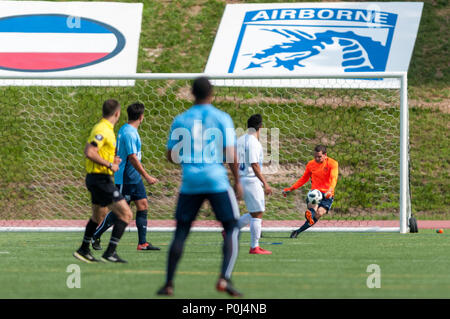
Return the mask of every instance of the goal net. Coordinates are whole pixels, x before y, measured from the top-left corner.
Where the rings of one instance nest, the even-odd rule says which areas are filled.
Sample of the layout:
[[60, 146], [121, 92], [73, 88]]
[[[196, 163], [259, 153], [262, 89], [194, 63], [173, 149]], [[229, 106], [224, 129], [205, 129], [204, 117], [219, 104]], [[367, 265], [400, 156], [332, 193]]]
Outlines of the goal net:
[[[308, 231], [386, 231], [407, 232], [410, 213], [407, 166], [408, 120], [406, 98], [406, 75], [384, 75], [391, 88], [385, 89], [377, 88], [378, 79], [359, 74], [358, 79], [323, 75], [299, 78], [247, 79], [229, 76], [210, 76], [215, 85], [214, 105], [230, 114], [234, 122], [238, 136], [244, 134], [248, 117], [259, 112], [263, 117], [261, 140], [264, 150], [264, 172], [274, 194], [266, 198], [266, 211], [264, 215], [263, 230], [291, 230], [303, 224], [306, 207], [305, 198], [311, 182], [284, 198], [281, 189], [291, 186], [303, 173], [306, 163], [312, 159], [314, 147], [320, 143], [328, 147], [328, 156], [339, 162], [339, 175], [332, 210]], [[21, 79], [0, 79], [0, 98], [0, 229], [6, 230], [59, 229], [84, 226], [91, 213], [89, 194], [84, 184], [85, 173], [83, 149], [91, 129], [101, 117], [101, 105], [105, 99], [116, 98], [122, 105], [121, 121], [115, 126], [115, 133], [127, 120], [126, 107], [137, 100], [146, 106], [144, 120], [139, 129], [142, 142], [142, 163], [149, 173], [160, 181], [154, 185], [146, 185], [149, 196], [149, 227], [171, 227], [180, 181], [180, 168], [166, 161], [166, 144], [171, 123], [175, 116], [192, 106], [191, 83], [197, 74], [139, 74], [120, 79], [92, 78], [88, 79], [64, 78], [66, 86], [55, 86], [53, 80], [45, 79]], [[201, 209], [198, 218], [209, 229], [216, 227], [214, 216], [207, 202]], [[243, 200], [240, 204], [241, 213], [246, 212]]]

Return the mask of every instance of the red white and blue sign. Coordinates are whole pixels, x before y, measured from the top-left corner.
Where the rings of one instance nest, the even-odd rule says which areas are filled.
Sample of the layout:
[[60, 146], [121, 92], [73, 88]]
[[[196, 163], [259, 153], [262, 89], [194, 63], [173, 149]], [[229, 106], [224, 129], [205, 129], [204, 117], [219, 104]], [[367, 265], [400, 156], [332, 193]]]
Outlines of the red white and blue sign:
[[[67, 85], [110, 85], [112, 80], [71, 80], [70, 76], [82, 76], [87, 75], [92, 79], [97, 75], [104, 76], [115, 76], [128, 75], [136, 73], [143, 7], [143, 3], [59, 1], [0, 1], [0, 85], [50, 85], [54, 86]], [[116, 80], [118, 85], [134, 85], [134, 80]], [[43, 80], [26, 79], [27, 76], [42, 76]], [[61, 77], [61, 79], [44, 79], [53, 76]], [[17, 79], [8, 79], [12, 75]], [[23, 76], [23, 80], [16, 77]]]
[[125, 46], [126, 42], [125, 36], [118, 30], [112, 26], [102, 22], [91, 19], [60, 14], [32, 14], [30, 15], [22, 15], [0, 18], [0, 41], [2, 45], [0, 52], [0, 69], [23, 72], [47, 72], [71, 70], [93, 65], [112, 58], [121, 52]]

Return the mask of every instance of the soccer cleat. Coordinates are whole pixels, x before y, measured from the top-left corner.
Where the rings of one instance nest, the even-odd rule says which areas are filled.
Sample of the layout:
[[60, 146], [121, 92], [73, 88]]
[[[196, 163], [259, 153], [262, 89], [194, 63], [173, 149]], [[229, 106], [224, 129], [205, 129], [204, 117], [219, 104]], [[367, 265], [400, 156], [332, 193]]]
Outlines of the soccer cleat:
[[87, 263], [98, 262], [100, 261], [94, 257], [91, 253], [90, 250], [86, 250], [78, 249], [77, 251], [73, 253], [73, 256], [78, 259]]
[[268, 255], [272, 254], [272, 252], [264, 249], [258, 246], [254, 248], [250, 248], [250, 249], [249, 253], [251, 254], [255, 254]]
[[315, 223], [313, 219], [312, 214], [308, 209], [305, 213], [305, 217], [308, 222], [310, 226], [314, 225], [314, 223]]
[[100, 238], [92, 238], [92, 248], [95, 250], [102, 250], [102, 248], [100, 242]]
[[216, 285], [216, 289], [220, 292], [227, 292], [230, 296], [237, 297], [241, 297], [242, 295], [242, 293], [241, 293], [234, 288], [230, 280], [227, 280], [223, 278], [220, 278], [217, 283]]
[[160, 248], [158, 247], [153, 246], [153, 245], [147, 242], [143, 244], [138, 244], [137, 249], [138, 250], [160, 250]]
[[290, 237], [291, 238], [297, 238], [297, 237], [299, 234], [300, 233], [296, 230], [295, 230], [291, 232]]
[[115, 263], [127, 263], [127, 261], [119, 257], [115, 251], [113, 254], [108, 255], [104, 254], [101, 258], [103, 261]]
[[174, 291], [174, 290], [173, 286], [169, 285], [164, 285], [164, 286], [160, 288], [157, 292], [157, 295], [168, 296], [172, 296]]

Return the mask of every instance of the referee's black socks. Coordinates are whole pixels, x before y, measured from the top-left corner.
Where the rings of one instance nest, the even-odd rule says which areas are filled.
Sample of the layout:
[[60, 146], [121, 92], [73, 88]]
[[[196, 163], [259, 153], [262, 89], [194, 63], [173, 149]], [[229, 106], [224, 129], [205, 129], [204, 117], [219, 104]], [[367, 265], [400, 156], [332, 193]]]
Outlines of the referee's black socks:
[[95, 232], [97, 227], [98, 227], [98, 223], [95, 222], [91, 219], [90, 218], [85, 228], [85, 231], [83, 241], [81, 247], [82, 250], [88, 250], [92, 237]]
[[128, 224], [120, 219], [118, 217], [114, 224], [114, 226], [112, 232], [110, 241], [106, 251], [105, 250], [105, 255], [110, 255], [114, 253], [119, 242]]

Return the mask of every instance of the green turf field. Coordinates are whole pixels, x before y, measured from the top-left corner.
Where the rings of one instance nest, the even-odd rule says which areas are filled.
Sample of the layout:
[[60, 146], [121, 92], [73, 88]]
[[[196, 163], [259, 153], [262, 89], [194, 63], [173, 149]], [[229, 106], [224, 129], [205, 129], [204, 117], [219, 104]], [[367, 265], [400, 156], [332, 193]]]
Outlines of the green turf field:
[[[284, 299], [373, 298], [450, 298], [450, 238], [448, 234], [438, 234], [431, 230], [421, 230], [418, 234], [320, 233], [305, 233], [296, 239], [290, 239], [287, 233], [265, 233], [260, 246], [273, 251], [273, 256], [248, 255], [250, 235], [247, 231], [241, 234], [239, 255], [233, 277], [236, 287], [244, 293], [244, 298]], [[153, 299], [158, 298], [154, 293], [164, 282], [167, 253], [172, 233], [150, 233], [149, 238], [153, 244], [161, 247], [162, 251], [136, 252], [136, 233], [125, 233], [118, 249], [120, 256], [128, 260], [129, 264], [85, 264], [75, 259], [72, 254], [80, 244], [82, 233], [0, 233], [0, 299], [19, 298], [44, 298], [69, 299], [86, 298]], [[175, 280], [175, 299], [213, 299], [230, 297], [215, 291], [214, 287], [220, 266], [222, 238], [220, 233], [205, 233], [195, 232], [190, 234]], [[65, 272], [70, 264], [80, 265], [81, 288], [68, 288], [66, 282], [71, 273]], [[367, 266], [377, 264], [381, 271], [381, 288], [368, 288], [366, 283], [371, 273], [367, 272]], [[105, 233], [104, 244], [111, 234]], [[100, 256], [100, 252], [95, 252], [95, 256]]]

